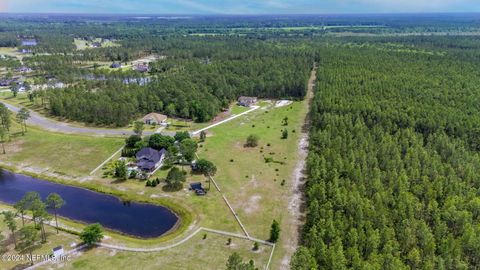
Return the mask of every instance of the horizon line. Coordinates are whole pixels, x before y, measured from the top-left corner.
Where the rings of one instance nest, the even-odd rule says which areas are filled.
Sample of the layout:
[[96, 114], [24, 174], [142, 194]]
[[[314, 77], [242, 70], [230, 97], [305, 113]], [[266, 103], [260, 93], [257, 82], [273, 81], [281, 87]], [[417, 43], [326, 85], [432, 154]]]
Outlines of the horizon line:
[[90, 13], [78, 12], [63, 12], [59, 11], [45, 12], [31, 12], [27, 11], [25, 12], [0, 12], [0, 15], [71, 15], [110, 16], [116, 15], [119, 16], [309, 16], [332, 15], [413, 15], [450, 15], [448, 14], [457, 15], [465, 14], [476, 15], [480, 15], [480, 11], [448, 11], [426, 12], [357, 12], [335, 12], [313, 13], [127, 13], [123, 12], [105, 13], [98, 13], [94, 12]]

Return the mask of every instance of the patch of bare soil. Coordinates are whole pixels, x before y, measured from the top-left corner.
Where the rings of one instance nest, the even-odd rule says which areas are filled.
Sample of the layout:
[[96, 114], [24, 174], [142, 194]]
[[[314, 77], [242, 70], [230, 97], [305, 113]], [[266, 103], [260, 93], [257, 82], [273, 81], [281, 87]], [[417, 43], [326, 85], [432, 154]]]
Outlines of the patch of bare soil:
[[259, 183], [256, 178], [253, 174], [249, 182], [244, 185], [240, 188], [240, 197], [246, 199], [238, 203], [239, 204], [234, 207], [237, 207], [241, 209], [246, 213], [244, 214], [251, 214], [259, 211], [260, 209], [260, 201], [262, 198], [262, 196], [255, 194], [251, 196], [248, 196], [250, 192], [254, 190], [258, 187]]
[[259, 207], [259, 203], [262, 197], [259, 195], [253, 195], [247, 200], [243, 207], [245, 213], [247, 214], [251, 214], [258, 211]]

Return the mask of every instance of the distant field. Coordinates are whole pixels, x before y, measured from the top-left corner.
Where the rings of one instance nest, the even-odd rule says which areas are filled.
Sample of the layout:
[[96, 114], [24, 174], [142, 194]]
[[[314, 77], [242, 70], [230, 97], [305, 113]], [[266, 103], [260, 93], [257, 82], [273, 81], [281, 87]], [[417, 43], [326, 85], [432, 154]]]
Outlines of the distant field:
[[100, 38], [95, 38], [95, 39], [91, 41], [87, 41], [83, 39], [74, 38], [74, 43], [77, 48], [77, 50], [82, 50], [86, 49], [91, 48], [89, 45], [94, 42], [98, 42], [101, 43], [102, 46], [100, 47], [114, 47], [121, 46], [120, 44], [112, 40], [104, 41]]

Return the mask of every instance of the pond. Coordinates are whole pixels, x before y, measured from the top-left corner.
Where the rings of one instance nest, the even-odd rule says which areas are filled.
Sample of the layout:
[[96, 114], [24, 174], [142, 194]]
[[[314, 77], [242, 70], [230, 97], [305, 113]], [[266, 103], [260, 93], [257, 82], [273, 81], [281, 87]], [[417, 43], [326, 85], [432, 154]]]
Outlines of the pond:
[[85, 189], [51, 182], [3, 170], [0, 170], [0, 201], [9, 204], [13, 204], [20, 200], [28, 191], [35, 191], [39, 193], [44, 201], [51, 192], [57, 193], [67, 202], [64, 206], [58, 210], [58, 215], [72, 220], [87, 223], [99, 223], [106, 228], [125, 234], [142, 238], [151, 238], [160, 236], [173, 228], [178, 221], [178, 217], [168, 208], [156, 205], [150, 204], [131, 202], [125, 202], [114, 196], [96, 192]]

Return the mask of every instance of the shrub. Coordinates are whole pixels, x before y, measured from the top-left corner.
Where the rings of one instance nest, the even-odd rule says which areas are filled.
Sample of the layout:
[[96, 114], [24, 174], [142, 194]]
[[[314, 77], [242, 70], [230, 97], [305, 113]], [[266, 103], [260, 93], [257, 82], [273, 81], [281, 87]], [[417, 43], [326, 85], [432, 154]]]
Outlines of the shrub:
[[246, 142], [246, 146], [249, 147], [254, 147], [258, 146], [259, 141], [259, 137], [256, 135], [252, 134], [248, 136]]

